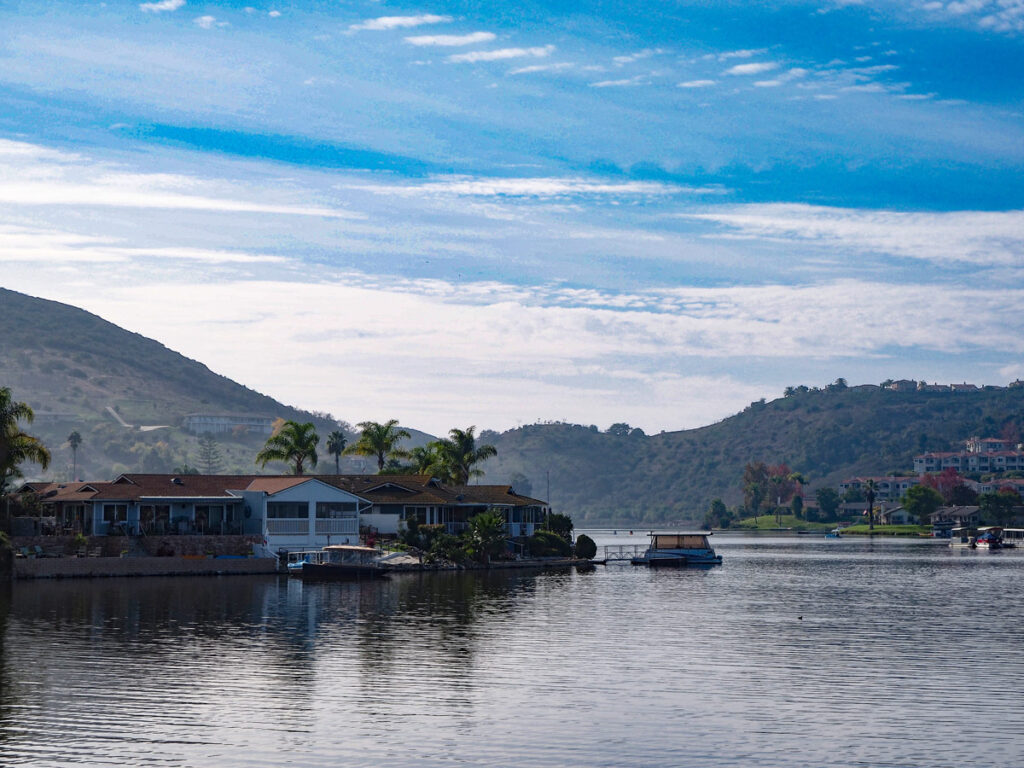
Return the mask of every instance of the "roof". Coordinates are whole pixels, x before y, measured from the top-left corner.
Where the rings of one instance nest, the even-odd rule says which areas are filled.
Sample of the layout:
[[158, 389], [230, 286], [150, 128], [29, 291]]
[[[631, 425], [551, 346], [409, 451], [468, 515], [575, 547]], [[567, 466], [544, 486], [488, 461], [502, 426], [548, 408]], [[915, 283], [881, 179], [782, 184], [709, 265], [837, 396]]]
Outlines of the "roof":
[[312, 480], [316, 480], [378, 504], [430, 505], [544, 506], [545, 502], [515, 493], [510, 485], [482, 485], [448, 486], [427, 475], [189, 475], [125, 473], [109, 483], [28, 483], [23, 486], [52, 502], [95, 500], [184, 499], [237, 498], [238, 491], [259, 491], [272, 495]]

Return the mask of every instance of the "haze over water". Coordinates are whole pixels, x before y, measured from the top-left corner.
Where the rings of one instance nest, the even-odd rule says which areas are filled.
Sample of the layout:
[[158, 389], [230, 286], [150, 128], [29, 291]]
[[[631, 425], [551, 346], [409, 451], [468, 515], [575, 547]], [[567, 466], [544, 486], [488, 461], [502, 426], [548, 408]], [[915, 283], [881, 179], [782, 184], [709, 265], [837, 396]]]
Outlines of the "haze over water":
[[[715, 536], [725, 565], [707, 570], [652, 571], [623, 565], [578, 572], [407, 575], [372, 584], [306, 584], [285, 578], [155, 579], [18, 583], [0, 597], [0, 765], [262, 766], [467, 765], [550, 766], [1006, 766], [1018, 764], [1024, 748], [1024, 706], [1018, 669], [1024, 634], [1017, 607], [1024, 583], [1024, 552], [954, 552], [935, 542]], [[598, 543], [637, 540], [603, 535]]]

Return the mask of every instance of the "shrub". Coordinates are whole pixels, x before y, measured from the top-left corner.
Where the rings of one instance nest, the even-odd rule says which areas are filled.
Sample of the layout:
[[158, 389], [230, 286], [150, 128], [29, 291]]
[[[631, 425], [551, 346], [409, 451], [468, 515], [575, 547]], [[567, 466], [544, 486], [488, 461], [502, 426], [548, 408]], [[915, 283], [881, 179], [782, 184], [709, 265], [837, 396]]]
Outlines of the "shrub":
[[567, 557], [571, 555], [572, 549], [571, 544], [564, 538], [550, 531], [538, 530], [527, 541], [527, 547], [530, 555], [535, 557], [554, 556], [562, 556]]
[[575, 548], [576, 557], [584, 559], [592, 559], [596, 556], [597, 550], [596, 543], [588, 536], [584, 534], [580, 534], [576, 539]]
[[548, 514], [547, 527], [550, 531], [568, 541], [573, 529], [573, 523], [571, 517], [567, 515], [555, 513]]
[[459, 564], [465, 562], [468, 558], [468, 554], [461, 539], [455, 536], [443, 532], [434, 538], [424, 560], [430, 563], [445, 561]]

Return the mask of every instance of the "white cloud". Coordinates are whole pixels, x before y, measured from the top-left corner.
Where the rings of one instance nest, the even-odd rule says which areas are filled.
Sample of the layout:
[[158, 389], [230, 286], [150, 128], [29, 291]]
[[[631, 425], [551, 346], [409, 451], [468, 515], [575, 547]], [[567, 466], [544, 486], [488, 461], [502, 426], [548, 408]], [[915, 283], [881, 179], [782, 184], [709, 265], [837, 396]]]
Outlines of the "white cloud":
[[647, 48], [632, 54], [617, 56], [613, 58], [613, 62], [618, 66], [620, 66], [640, 60], [667, 53], [666, 49], [658, 48]]
[[468, 45], [492, 41], [497, 38], [494, 33], [482, 31], [461, 35], [432, 35], [408, 36], [404, 38], [406, 42], [418, 46], [432, 46], [451, 47]]
[[591, 83], [590, 87], [598, 88], [617, 87], [633, 87], [647, 84], [648, 80], [646, 75], [639, 75], [629, 78], [613, 80], [607, 80]]
[[828, 248], [885, 254], [936, 262], [967, 263], [983, 266], [1021, 266], [1024, 252], [1024, 211], [988, 212], [909, 213], [883, 210], [846, 209], [805, 205], [774, 204], [739, 206], [720, 211], [686, 215], [691, 218], [715, 222], [745, 235], [760, 238], [812, 243]]
[[700, 79], [698, 80], [692, 80], [678, 83], [678, 87], [687, 89], [700, 88], [704, 88], [712, 86], [716, 84], [716, 81], [708, 79]]
[[354, 187], [382, 194], [405, 196], [436, 194], [464, 196], [551, 197], [581, 195], [633, 195], [720, 194], [725, 191], [718, 187], [692, 187], [656, 182], [626, 181], [622, 182], [612, 182], [573, 178], [542, 177], [538, 178], [486, 178], [440, 177], [435, 180], [420, 184], [406, 183], [399, 185], [361, 185]]
[[574, 64], [567, 62], [538, 65], [533, 65], [517, 68], [509, 71], [508, 75], [516, 75], [550, 71], [559, 71], [572, 68]]
[[274, 10], [270, 10], [267, 15], [272, 18], [277, 18], [281, 16], [282, 15], [280, 11]]
[[759, 63], [742, 64], [736, 65], [726, 70], [723, 74], [728, 75], [746, 75], [759, 74], [777, 69], [780, 65], [776, 62], [757, 62]]
[[759, 49], [744, 49], [725, 52], [715, 55], [711, 55], [710, 58], [716, 58], [720, 61], [723, 61], [734, 58], [748, 58], [765, 53], [769, 49], [765, 48]]
[[205, 15], [193, 19], [193, 23], [201, 28], [209, 30], [218, 27], [224, 27], [229, 26], [229, 23], [224, 21], [218, 21], [213, 15]]
[[140, 3], [139, 8], [144, 12], [160, 13], [163, 12], [172, 12], [181, 8], [186, 4], [185, 0], [161, 0], [158, 2]]
[[431, 24], [451, 22], [453, 17], [444, 15], [423, 14], [411, 16], [385, 16], [367, 20], [357, 24], [350, 25], [349, 29], [354, 31], [365, 30], [374, 30], [381, 31], [414, 27]]
[[455, 63], [471, 63], [485, 61], [494, 61], [528, 57], [547, 57], [556, 49], [552, 44], [541, 47], [519, 48], [509, 48], [486, 51], [477, 51], [448, 56], [448, 61]]

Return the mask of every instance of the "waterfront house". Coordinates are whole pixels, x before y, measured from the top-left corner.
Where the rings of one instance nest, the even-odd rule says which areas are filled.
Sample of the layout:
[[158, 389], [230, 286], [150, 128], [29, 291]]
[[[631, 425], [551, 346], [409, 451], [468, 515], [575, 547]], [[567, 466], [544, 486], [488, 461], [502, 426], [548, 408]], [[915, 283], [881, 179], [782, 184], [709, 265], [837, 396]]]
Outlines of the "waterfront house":
[[507, 485], [448, 486], [426, 475], [342, 475], [302, 476], [126, 474], [110, 482], [68, 483], [25, 483], [22, 493], [34, 493], [62, 532], [82, 532], [88, 535], [255, 535], [272, 551], [317, 548], [330, 544], [357, 543], [362, 527], [380, 534], [395, 534], [412, 519], [427, 525], [442, 524], [453, 535], [463, 531], [474, 515], [492, 509], [504, 514], [508, 536], [530, 536], [550, 511], [545, 502], [521, 495]]

